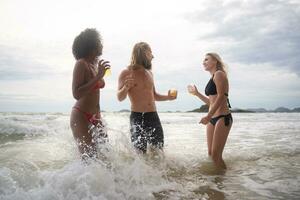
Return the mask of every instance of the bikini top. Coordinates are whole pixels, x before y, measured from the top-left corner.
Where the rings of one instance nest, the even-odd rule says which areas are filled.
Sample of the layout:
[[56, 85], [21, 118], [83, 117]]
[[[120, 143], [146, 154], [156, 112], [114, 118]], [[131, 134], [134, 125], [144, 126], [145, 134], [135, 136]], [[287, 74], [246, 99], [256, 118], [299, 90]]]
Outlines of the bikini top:
[[104, 82], [102, 83], [99, 82], [101, 81], [96, 81], [98, 82], [94, 85], [93, 89], [96, 90], [98, 90], [104, 88], [105, 84]]
[[215, 84], [213, 80], [214, 74], [207, 84], [205, 88], [205, 93], [207, 96], [212, 95], [216, 95], [217, 93], [216, 85]]
[[[217, 93], [217, 89], [215, 84], [213, 80], [214, 76], [214, 73], [211, 79], [210, 79], [205, 88], [205, 93], [207, 96], [212, 95], [216, 95]], [[229, 102], [228, 93], [224, 93], [224, 94], [227, 98], [228, 107], [231, 108], [231, 106]]]
[[[97, 81], [93, 88], [93, 90], [98, 90], [104, 88], [105, 84], [106, 83], [102, 83], [99, 81]], [[93, 73], [90, 66], [90, 65], [87, 61], [84, 60], [84, 62], [86, 62], [87, 68], [91, 73], [92, 75]]]

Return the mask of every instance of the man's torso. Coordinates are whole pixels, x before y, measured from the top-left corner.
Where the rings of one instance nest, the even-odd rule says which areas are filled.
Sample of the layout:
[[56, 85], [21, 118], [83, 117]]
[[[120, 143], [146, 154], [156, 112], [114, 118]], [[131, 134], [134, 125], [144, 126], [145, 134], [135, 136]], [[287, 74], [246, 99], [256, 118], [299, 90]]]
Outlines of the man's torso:
[[152, 112], [156, 111], [155, 101], [154, 96], [154, 83], [152, 75], [150, 71], [142, 69], [137, 69], [139, 70], [129, 70], [134, 80], [134, 87], [129, 90], [128, 93], [131, 103], [131, 110], [135, 112]]

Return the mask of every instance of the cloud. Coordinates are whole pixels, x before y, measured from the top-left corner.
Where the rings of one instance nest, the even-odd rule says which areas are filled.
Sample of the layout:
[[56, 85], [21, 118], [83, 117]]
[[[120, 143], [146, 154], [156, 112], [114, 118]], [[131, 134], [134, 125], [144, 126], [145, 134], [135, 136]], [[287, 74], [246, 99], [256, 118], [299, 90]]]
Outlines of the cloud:
[[34, 58], [31, 51], [31, 54], [18, 48], [14, 48], [9, 46], [0, 45], [0, 80], [21, 80], [36, 79], [40, 79], [48, 76], [52, 76], [55, 74], [50, 67], [46, 64]]
[[1, 100], [12, 101], [21, 101], [34, 99], [35, 97], [34, 95], [26, 94], [4, 94], [0, 93], [0, 98]]
[[300, 25], [300, 3], [295, 1], [265, 0], [243, 1], [222, 1], [220, 0], [206, 5], [205, 9], [189, 13], [185, 15], [186, 19], [195, 24], [208, 24], [212, 27], [209, 33], [199, 33], [199, 41], [210, 41], [213, 46], [219, 50], [230, 60], [246, 64], [267, 63], [274, 65], [276, 67], [285, 68], [295, 73], [300, 77]]

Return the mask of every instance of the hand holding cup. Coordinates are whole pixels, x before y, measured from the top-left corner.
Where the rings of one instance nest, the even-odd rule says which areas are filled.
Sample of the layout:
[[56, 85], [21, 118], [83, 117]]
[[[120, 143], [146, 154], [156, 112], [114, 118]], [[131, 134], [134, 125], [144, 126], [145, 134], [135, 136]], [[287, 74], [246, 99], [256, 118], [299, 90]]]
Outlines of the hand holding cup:
[[136, 85], [135, 82], [134, 78], [133, 78], [132, 74], [130, 75], [129, 75], [125, 77], [124, 86], [125, 90], [129, 91], [127, 90], [129, 90]]
[[177, 98], [177, 90], [175, 89], [171, 89], [168, 91], [168, 95], [171, 101], [172, 100], [173, 100]]
[[197, 87], [195, 85], [191, 85], [191, 84], [187, 86], [188, 92], [193, 95], [196, 95], [198, 92]]
[[110, 69], [110, 66], [109, 61], [104, 61], [102, 58], [98, 63], [98, 71], [97, 75], [99, 78], [103, 78], [103, 77], [108, 69]]

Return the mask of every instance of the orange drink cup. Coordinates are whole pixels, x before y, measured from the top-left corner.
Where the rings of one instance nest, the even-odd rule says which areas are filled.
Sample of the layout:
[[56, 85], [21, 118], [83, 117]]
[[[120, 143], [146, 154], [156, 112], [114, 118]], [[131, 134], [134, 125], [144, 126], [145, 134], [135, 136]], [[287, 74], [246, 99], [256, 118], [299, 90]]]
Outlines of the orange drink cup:
[[177, 90], [175, 89], [170, 89], [170, 96], [175, 97], [177, 97]]

